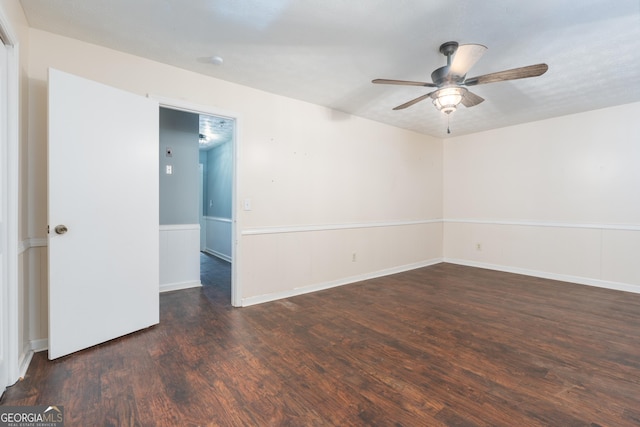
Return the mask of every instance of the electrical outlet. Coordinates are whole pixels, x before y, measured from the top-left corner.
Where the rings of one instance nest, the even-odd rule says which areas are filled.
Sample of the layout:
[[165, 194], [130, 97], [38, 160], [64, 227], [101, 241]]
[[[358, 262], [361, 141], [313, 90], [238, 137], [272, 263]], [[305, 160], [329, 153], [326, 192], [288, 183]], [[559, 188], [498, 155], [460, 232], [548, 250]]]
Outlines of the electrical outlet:
[[476, 250], [478, 251], [482, 251], [482, 244], [480, 243], [476, 243]]
[[356, 252], [352, 253], [352, 262], [356, 262], [356, 253], [354, 253]]

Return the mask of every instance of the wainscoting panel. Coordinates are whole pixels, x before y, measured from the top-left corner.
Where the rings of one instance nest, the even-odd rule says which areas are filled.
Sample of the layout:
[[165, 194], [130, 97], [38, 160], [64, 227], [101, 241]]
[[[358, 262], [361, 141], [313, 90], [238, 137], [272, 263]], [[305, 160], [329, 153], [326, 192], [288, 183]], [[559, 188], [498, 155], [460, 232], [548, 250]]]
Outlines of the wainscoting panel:
[[333, 224], [297, 227], [257, 228], [242, 230], [242, 261], [251, 266], [242, 277], [242, 305], [245, 306], [315, 291], [417, 268], [441, 262], [442, 256], [442, 223], [440, 219], [417, 221], [403, 221], [363, 224]]
[[201, 286], [200, 277], [200, 261], [199, 257], [200, 241], [200, 228], [199, 224], [187, 224], [183, 225], [160, 225], [160, 292], [168, 291]]
[[48, 250], [46, 238], [30, 238], [20, 242], [18, 250], [19, 290], [19, 298], [21, 309], [19, 344], [19, 355], [18, 360], [20, 376], [24, 376], [34, 351], [42, 351], [47, 349], [48, 331]]
[[602, 237], [602, 277], [607, 280], [619, 282], [635, 284], [640, 293], [640, 265], [639, 261], [640, 249], [640, 230], [628, 230], [618, 229], [616, 230], [603, 230]]
[[206, 239], [204, 251], [227, 261], [231, 262], [232, 258], [232, 248], [231, 244], [232, 238], [232, 219], [216, 217], [205, 217], [206, 231]]
[[640, 293], [640, 268], [637, 261], [637, 255], [640, 248], [640, 232], [637, 225], [554, 223], [518, 221], [486, 221], [473, 219], [465, 220], [460, 219], [450, 220], [445, 219], [444, 234], [444, 261], [459, 264], [492, 269], [619, 290]]

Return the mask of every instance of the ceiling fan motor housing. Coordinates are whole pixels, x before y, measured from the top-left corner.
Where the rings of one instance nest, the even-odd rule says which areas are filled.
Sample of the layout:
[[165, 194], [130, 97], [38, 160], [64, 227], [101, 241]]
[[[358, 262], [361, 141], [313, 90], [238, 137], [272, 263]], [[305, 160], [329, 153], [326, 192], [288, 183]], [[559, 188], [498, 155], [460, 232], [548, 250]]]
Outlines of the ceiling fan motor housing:
[[451, 59], [457, 50], [459, 46], [458, 42], [450, 41], [442, 44], [439, 49], [440, 53], [447, 57], [447, 65], [439, 68], [432, 72], [431, 76], [433, 83], [440, 87], [446, 84], [459, 84], [461, 79], [460, 76], [455, 76], [448, 74], [452, 63]]
[[437, 69], [432, 72], [431, 76], [432, 82], [439, 87], [445, 84], [450, 82], [450, 77], [449, 72], [450, 66], [446, 65]]

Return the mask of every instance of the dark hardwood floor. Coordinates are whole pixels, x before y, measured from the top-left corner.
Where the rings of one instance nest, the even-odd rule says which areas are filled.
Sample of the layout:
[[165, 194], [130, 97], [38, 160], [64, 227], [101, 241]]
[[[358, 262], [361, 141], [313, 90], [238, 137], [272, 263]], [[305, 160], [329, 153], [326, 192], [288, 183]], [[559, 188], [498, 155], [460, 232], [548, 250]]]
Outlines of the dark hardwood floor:
[[64, 404], [67, 426], [374, 426], [640, 426], [640, 295], [448, 264], [438, 265], [274, 302], [239, 309], [230, 307], [229, 299], [219, 297], [227, 291], [211, 285], [161, 295], [161, 323], [156, 326], [52, 362], [46, 360], [46, 353], [36, 353], [24, 380], [9, 388], [2, 400], [2, 405]]
[[231, 301], [231, 263], [214, 256], [201, 252], [200, 255], [200, 272], [202, 285], [209, 288], [208, 293], [211, 298], [217, 295], [223, 300], [228, 302]]

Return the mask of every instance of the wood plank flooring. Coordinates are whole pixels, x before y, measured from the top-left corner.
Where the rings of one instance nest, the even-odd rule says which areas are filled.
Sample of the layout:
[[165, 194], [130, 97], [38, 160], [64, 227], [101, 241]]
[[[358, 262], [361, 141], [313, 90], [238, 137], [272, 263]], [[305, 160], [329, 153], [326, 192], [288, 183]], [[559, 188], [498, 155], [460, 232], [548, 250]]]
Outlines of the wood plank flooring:
[[24, 380], [6, 390], [1, 405], [63, 404], [68, 426], [524, 426], [640, 426], [640, 295], [449, 264], [438, 265], [274, 302], [240, 309], [229, 306], [228, 291], [212, 285], [161, 295], [161, 324], [52, 362], [46, 360], [46, 353], [36, 353]]

